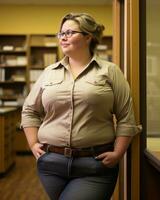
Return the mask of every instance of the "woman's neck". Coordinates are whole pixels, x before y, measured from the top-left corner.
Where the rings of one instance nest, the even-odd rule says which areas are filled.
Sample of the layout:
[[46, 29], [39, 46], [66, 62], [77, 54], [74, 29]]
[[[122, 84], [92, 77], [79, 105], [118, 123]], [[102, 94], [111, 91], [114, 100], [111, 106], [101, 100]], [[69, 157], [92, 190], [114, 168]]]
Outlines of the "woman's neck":
[[81, 69], [85, 67], [90, 61], [92, 57], [90, 53], [83, 55], [74, 55], [73, 57], [69, 57], [69, 64], [71, 68], [81, 68]]
[[74, 54], [74, 57], [69, 57], [69, 61], [70, 71], [72, 74], [75, 80], [77, 76], [78, 78], [79, 73], [80, 75], [81, 73], [85, 68], [90, 61], [92, 57], [91, 54], [86, 54], [83, 56], [81, 55], [76, 57]]

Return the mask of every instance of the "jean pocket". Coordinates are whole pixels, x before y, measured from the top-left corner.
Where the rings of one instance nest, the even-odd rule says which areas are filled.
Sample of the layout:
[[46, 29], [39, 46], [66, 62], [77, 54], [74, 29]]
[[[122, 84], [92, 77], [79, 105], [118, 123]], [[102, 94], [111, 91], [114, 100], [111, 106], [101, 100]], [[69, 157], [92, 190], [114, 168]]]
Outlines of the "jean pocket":
[[47, 152], [46, 152], [40, 156], [36, 161], [37, 161], [37, 163], [42, 160], [43, 160], [43, 159], [47, 154]]
[[104, 174], [104, 175], [108, 173], [112, 173], [113, 172], [114, 173], [118, 171], [119, 167], [119, 165], [117, 164], [111, 167], [105, 166], [102, 162], [101, 160], [97, 160], [97, 173], [100, 174]]

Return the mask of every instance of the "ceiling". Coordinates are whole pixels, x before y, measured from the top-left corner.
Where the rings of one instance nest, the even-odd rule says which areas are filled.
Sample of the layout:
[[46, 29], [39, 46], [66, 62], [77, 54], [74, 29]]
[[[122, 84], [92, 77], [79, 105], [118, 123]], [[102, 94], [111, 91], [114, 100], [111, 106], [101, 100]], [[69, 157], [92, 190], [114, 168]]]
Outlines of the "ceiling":
[[112, 0], [0, 0], [0, 4], [11, 5], [11, 4], [14, 5], [104, 5], [111, 4], [112, 2]]

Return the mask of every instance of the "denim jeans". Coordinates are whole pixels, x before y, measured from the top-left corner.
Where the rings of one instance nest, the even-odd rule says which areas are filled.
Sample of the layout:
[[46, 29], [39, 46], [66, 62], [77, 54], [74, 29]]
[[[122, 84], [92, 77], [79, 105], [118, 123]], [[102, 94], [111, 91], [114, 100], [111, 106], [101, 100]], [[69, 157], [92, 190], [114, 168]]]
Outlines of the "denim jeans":
[[38, 174], [43, 185], [47, 193], [51, 200], [110, 200], [115, 187], [118, 175], [118, 165], [114, 166], [113, 168], [109, 168], [103, 165], [101, 161], [97, 160], [93, 157], [88, 157], [68, 158], [63, 155], [50, 152], [44, 154], [38, 159], [37, 164]]

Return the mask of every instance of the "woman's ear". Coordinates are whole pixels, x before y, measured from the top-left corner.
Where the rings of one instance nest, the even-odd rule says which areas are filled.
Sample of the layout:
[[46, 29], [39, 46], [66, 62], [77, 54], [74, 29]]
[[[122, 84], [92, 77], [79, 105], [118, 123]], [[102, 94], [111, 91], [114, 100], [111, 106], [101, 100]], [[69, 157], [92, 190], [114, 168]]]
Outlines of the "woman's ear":
[[92, 36], [88, 34], [89, 35], [84, 36], [86, 37], [87, 44], [88, 43], [89, 45], [92, 39]]

